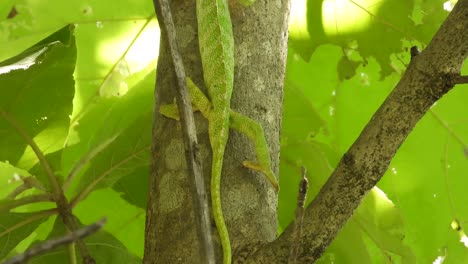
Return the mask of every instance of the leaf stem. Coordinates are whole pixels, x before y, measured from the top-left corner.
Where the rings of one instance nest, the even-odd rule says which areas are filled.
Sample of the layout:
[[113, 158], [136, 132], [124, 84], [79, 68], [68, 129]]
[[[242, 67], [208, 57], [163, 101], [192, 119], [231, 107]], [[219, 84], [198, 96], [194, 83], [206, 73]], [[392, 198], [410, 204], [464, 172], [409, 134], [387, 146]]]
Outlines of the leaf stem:
[[20, 198], [12, 201], [3, 205], [0, 205], [0, 212], [4, 212], [24, 205], [41, 202], [53, 202], [53, 197], [49, 194], [39, 194], [37, 195], [32, 195]]

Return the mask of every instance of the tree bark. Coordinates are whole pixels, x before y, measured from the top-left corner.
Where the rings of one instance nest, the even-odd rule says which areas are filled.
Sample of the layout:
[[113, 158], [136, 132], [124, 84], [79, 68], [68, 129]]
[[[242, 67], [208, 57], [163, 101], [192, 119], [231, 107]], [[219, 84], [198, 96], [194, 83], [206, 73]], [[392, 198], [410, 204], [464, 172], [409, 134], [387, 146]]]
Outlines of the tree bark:
[[[144, 263], [198, 263], [198, 252], [192, 204], [189, 190], [180, 123], [161, 116], [158, 111], [160, 104], [173, 103], [175, 82], [174, 72], [168, 49], [167, 42], [163, 34], [158, 62], [153, 125], [152, 168], [149, 186], [149, 198], [147, 212]], [[258, 0], [253, 6], [244, 7], [236, 2], [230, 2], [230, 8], [235, 40], [235, 76], [234, 89], [231, 105], [233, 109], [258, 121], [264, 128], [272, 157], [273, 171], [278, 174], [280, 132], [281, 124], [283, 88], [287, 49], [287, 21], [289, 14], [289, 0], [273, 1]], [[263, 244], [271, 241], [276, 237], [277, 219], [277, 195], [263, 175], [244, 168], [240, 162], [247, 160], [255, 160], [252, 144], [245, 136], [231, 130], [224, 160], [221, 189], [223, 210], [234, 253], [233, 260], [237, 261], [236, 248], [248, 248], [252, 244]], [[195, 1], [172, 1], [171, 5], [180, 51], [184, 60], [187, 75], [200, 87], [204, 90], [201, 64], [198, 47], [195, 6]], [[196, 117], [200, 148], [203, 158], [203, 172], [208, 190], [211, 174], [211, 150], [208, 138], [206, 120], [197, 112]], [[217, 260], [221, 261], [221, 249], [216, 231]]]

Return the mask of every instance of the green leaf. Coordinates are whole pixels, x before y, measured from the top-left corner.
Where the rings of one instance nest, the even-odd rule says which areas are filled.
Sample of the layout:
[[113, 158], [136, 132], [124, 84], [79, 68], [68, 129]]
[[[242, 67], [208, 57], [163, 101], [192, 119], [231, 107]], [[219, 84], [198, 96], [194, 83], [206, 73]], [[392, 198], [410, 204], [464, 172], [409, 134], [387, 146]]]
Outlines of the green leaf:
[[[120, 140], [126, 140], [122, 137], [118, 138], [124, 130], [133, 124], [137, 131], [142, 124], [134, 123], [136, 119], [148, 112], [152, 109], [153, 97], [152, 93], [155, 79], [154, 63], [150, 63], [148, 66], [139, 72], [128, 77], [125, 81], [128, 85], [129, 91], [125, 94], [105, 98], [95, 94], [83, 101], [88, 101], [88, 104], [83, 105], [80, 103], [75, 104], [75, 115], [70, 133], [68, 139], [69, 146], [65, 148], [62, 163], [63, 170], [68, 172], [75, 166], [77, 161], [81, 159], [100, 146], [111, 139]], [[88, 89], [96, 92], [96, 85], [81, 82], [81, 86], [79, 91]]]
[[0, 199], [3, 199], [19, 186], [22, 184], [22, 180], [21, 180], [20, 176], [26, 176], [31, 175], [26, 171], [13, 166], [11, 164], [3, 162], [0, 162]]
[[114, 139], [112, 143], [100, 152], [89, 164], [77, 180], [72, 183], [73, 194], [77, 194], [87, 189], [86, 193], [97, 188], [110, 187], [119, 179], [131, 173], [137, 168], [149, 165], [149, 151], [151, 131], [152, 116], [151, 112], [153, 101], [152, 93], [155, 79], [154, 64], [150, 63], [144, 70], [129, 77], [128, 81], [130, 90], [125, 94], [120, 96], [107, 98], [96, 98], [95, 102], [85, 113], [74, 127], [75, 137], [81, 140], [74, 145], [64, 149], [63, 164], [68, 167], [63, 168], [69, 172], [76, 162], [104, 142]]
[[[422, 33], [412, 20], [414, 2], [421, 1], [391, 0], [378, 1], [372, 0], [348, 1], [336, 1], [324, 0], [320, 1], [308, 0], [295, 2], [291, 11], [290, 35], [290, 45], [297, 50], [304, 60], [308, 61], [318, 46], [330, 43], [338, 45], [345, 49], [357, 50], [361, 56], [367, 60], [371, 57], [375, 58], [381, 67], [381, 77], [387, 77], [392, 71], [390, 55], [403, 49], [401, 39], [414, 40], [425, 43], [434, 35], [424, 31], [424, 38], [420, 37]], [[430, 4], [424, 4], [424, 8], [429, 5], [433, 6], [432, 0]]]
[[416, 258], [411, 248], [406, 245], [403, 240], [405, 236], [405, 229], [402, 214], [380, 189], [374, 187], [366, 196], [356, 211], [354, 216], [352, 217], [353, 221], [357, 223], [359, 228], [369, 237], [369, 242], [374, 244], [380, 250], [380, 258], [385, 258], [391, 254], [399, 257], [402, 263], [416, 263]]
[[90, 224], [102, 217], [106, 217], [107, 221], [104, 229], [119, 240], [128, 250], [139, 257], [143, 257], [144, 241], [145, 208], [138, 208], [129, 204], [116, 192], [110, 189], [102, 189], [94, 192], [89, 196], [75, 208], [74, 212], [84, 224]]
[[2, 213], [0, 216], [0, 260], [4, 259], [12, 249], [16, 247], [21, 241], [27, 237], [43, 222], [48, 218], [36, 213]]
[[114, 184], [113, 189], [118, 192], [122, 194], [122, 198], [126, 200], [127, 202], [136, 206], [140, 208], [147, 208], [148, 192], [148, 183], [150, 175], [148, 167], [140, 167], [134, 171], [131, 175], [122, 178]]
[[[26, 149], [27, 143], [24, 137], [33, 138], [45, 154], [55, 151], [63, 144], [68, 126], [74, 87], [73, 73], [76, 56], [76, 50], [72, 36], [71, 29], [67, 26], [30, 50], [2, 64], [0, 71], [5, 71], [0, 76], [0, 81], [2, 85], [0, 89], [0, 145], [7, 146], [0, 148], [0, 160], [6, 160], [20, 168], [29, 169], [37, 160], [30, 150]], [[64, 35], [69, 37], [68, 43], [60, 42]], [[24, 151], [26, 156], [19, 162]], [[52, 138], [47, 132], [53, 131]], [[10, 64], [14, 60], [16, 64]], [[17, 62], [21, 59], [22, 63]]]
[[449, 3], [453, 8], [454, 0], [435, 0], [431, 1], [415, 1], [415, 11], [412, 18], [416, 21], [417, 25], [412, 33], [414, 37], [419, 40], [423, 43], [427, 45], [441, 25], [449, 13], [448, 10], [444, 10], [444, 6]]
[[148, 113], [139, 118], [131, 125], [106, 149], [99, 154], [91, 161], [89, 166], [84, 175], [79, 179], [77, 189], [73, 193], [78, 194], [78, 199], [82, 199], [93, 190], [101, 188], [111, 187], [116, 181], [125, 176], [130, 175], [138, 168], [149, 165], [149, 157], [151, 134], [150, 135], [152, 114]]
[[[365, 239], [365, 234], [362, 233], [361, 228], [355, 221], [348, 221], [324, 254], [322, 256], [316, 263], [320, 264], [331, 263], [355, 263], [366, 264], [377, 263], [372, 261], [373, 259], [370, 254]], [[386, 263], [384, 262], [378, 262], [381, 263]]]
[[341, 51], [337, 46], [327, 45], [319, 48], [313, 55], [310, 63], [304, 61], [293, 48], [289, 48], [288, 59], [286, 69], [287, 71], [285, 84], [284, 107], [284, 119], [282, 129], [282, 144], [288, 144], [289, 141], [300, 142], [314, 137], [321, 132], [327, 133], [328, 128], [324, 118], [329, 114], [329, 108], [324, 104], [332, 100], [334, 88], [337, 84], [336, 63], [341, 57]]
[[[0, 61], [13, 56], [45, 37], [68, 24], [91, 24], [95, 27], [112, 27], [114, 23], [118, 23], [123, 20], [132, 20], [145, 19], [153, 14], [154, 10], [150, 2], [141, 0], [137, 1], [133, 1], [129, 4], [125, 1], [117, 1], [110, 3], [106, 1], [96, 0], [84, 1], [62, 1], [58, 0], [42, 1], [26, 0], [24, 1], [17, 1], [16, 7], [18, 14], [12, 19], [8, 19], [0, 20]], [[9, 10], [11, 7], [11, 3], [3, 1], [0, 6]]]

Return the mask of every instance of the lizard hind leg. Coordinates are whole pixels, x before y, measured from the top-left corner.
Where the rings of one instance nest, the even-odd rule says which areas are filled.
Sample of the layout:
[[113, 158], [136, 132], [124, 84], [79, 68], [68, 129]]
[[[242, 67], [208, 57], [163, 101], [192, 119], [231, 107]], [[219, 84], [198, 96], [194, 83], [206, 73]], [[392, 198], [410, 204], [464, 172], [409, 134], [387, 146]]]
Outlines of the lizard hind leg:
[[[223, 169], [213, 162], [212, 167], [212, 171], [217, 171], [212, 174], [211, 181], [211, 186], [210, 190], [212, 203], [213, 215], [220, 239], [223, 255], [223, 264], [231, 264], [231, 246], [228, 229], [225, 222], [222, 208], [221, 197], [221, 190], [220, 186], [221, 182], [220, 177], [222, 176], [217, 172]], [[223, 159], [214, 153], [213, 160], [218, 159]]]
[[231, 116], [230, 120], [231, 124], [231, 128], [243, 133], [254, 143], [255, 152], [257, 157], [258, 162], [257, 163], [250, 161], [244, 161], [243, 164], [244, 166], [253, 170], [258, 171], [265, 175], [276, 191], [279, 191], [279, 185], [277, 180], [271, 168], [271, 163], [269, 151], [264, 134], [263, 129], [259, 123], [253, 120], [248, 117], [236, 112], [231, 111]]
[[[206, 117], [210, 114], [211, 108], [211, 104], [208, 99], [199, 88], [195, 85], [191, 79], [186, 77], [188, 91], [190, 96], [193, 109], [194, 112], [199, 111]], [[162, 115], [176, 120], [180, 120], [179, 112], [174, 98], [174, 102], [171, 104], [160, 105], [159, 111]]]

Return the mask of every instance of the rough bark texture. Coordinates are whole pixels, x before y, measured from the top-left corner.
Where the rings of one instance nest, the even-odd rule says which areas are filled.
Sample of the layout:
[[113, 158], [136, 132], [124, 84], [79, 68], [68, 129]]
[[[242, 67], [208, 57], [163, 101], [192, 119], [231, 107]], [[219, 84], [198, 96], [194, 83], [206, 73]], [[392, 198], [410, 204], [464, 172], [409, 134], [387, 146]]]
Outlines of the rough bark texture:
[[[161, 103], [171, 103], [174, 97], [175, 77], [164, 37], [161, 41], [160, 55], [158, 60], [156, 98], [153, 133], [153, 166], [150, 179], [150, 187], [147, 214], [144, 263], [199, 263], [196, 235], [191, 198], [189, 191], [180, 125], [178, 122], [162, 117], [157, 110]], [[265, 130], [272, 156], [273, 170], [278, 174], [280, 129], [281, 121], [282, 102], [287, 46], [287, 19], [289, 12], [289, 1], [258, 1], [252, 6], [246, 8], [235, 2], [230, 3], [230, 7], [235, 37], [235, 76], [234, 91], [231, 105], [233, 109], [260, 122]], [[234, 250], [252, 243], [267, 243], [276, 237], [276, 218], [277, 196], [264, 176], [242, 167], [241, 161], [255, 159], [251, 142], [243, 135], [231, 130], [230, 136], [226, 150], [222, 180], [222, 200], [224, 214]], [[203, 84], [196, 31], [195, 1], [172, 1], [171, 6], [176, 27], [179, 46], [187, 72], [197, 85], [204, 88]], [[203, 171], [208, 188], [210, 175], [211, 153], [207, 131], [207, 121], [199, 114], [195, 114], [201, 151], [203, 158]], [[219, 241], [216, 233], [217, 249], [217, 258], [221, 257]]]
[[[352, 214], [367, 192], [380, 180], [397, 150], [417, 123], [431, 106], [445, 94], [453, 88], [453, 81], [460, 73], [461, 67], [468, 54], [468, 0], [459, 0], [457, 4], [428, 46], [422, 53], [413, 58], [401, 80], [364, 129], [356, 141], [342, 158], [336, 169], [313, 201], [306, 210], [302, 242], [297, 263], [312, 263], [319, 258]], [[264, 245], [248, 259], [247, 263], [286, 263], [292, 238], [292, 227], [290, 226], [277, 240], [268, 245]]]

